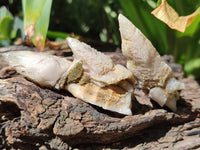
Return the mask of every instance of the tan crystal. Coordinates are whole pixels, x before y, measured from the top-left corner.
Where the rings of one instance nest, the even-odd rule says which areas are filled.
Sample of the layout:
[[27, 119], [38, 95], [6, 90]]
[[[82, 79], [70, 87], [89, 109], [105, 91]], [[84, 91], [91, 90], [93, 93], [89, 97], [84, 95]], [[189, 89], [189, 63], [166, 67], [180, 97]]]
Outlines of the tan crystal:
[[79, 78], [82, 74], [82, 63], [80, 60], [72, 61], [74, 62], [69, 61], [66, 59], [40, 52], [22, 51], [11, 51], [13, 52], [8, 52], [3, 54], [4, 59], [8, 62], [9, 65], [15, 68], [17, 72], [23, 75], [29, 79], [43, 86], [48, 87], [53, 87], [57, 89], [62, 89], [65, 83], [66, 82], [70, 82]]
[[179, 98], [178, 91], [184, 89], [184, 84], [179, 82], [173, 78], [173, 74], [171, 69], [166, 63], [162, 61], [159, 54], [153, 46], [151, 42], [143, 35], [141, 31], [134, 26], [127, 18], [120, 14], [118, 18], [119, 20], [120, 32], [122, 40], [122, 49], [123, 55], [125, 55], [127, 59], [127, 67], [133, 74], [135, 79], [138, 83], [140, 88], [144, 90], [147, 94], [161, 106], [165, 104], [174, 111], [176, 111], [176, 102]]
[[79, 41], [73, 38], [68, 37], [67, 40], [68, 45], [69, 45], [73, 52], [73, 56], [75, 59], [79, 59], [83, 61], [83, 64], [84, 72], [87, 73], [90, 78], [90, 81], [102, 87], [107, 85], [116, 84], [122, 80], [124, 80], [132, 77], [132, 73], [126, 68], [123, 66], [119, 64], [115, 65], [112, 61], [110, 57], [100, 52], [99, 52], [85, 43]]
[[80, 85], [75, 83], [71, 83], [66, 86], [66, 89], [76, 97], [81, 99], [82, 100], [91, 104], [96, 105], [105, 109], [108, 110], [120, 113], [126, 115], [130, 115], [132, 114], [131, 109], [131, 101], [132, 93], [127, 91], [120, 87], [115, 85], [111, 85], [104, 87], [100, 87], [93, 83], [87, 83], [83, 85]]

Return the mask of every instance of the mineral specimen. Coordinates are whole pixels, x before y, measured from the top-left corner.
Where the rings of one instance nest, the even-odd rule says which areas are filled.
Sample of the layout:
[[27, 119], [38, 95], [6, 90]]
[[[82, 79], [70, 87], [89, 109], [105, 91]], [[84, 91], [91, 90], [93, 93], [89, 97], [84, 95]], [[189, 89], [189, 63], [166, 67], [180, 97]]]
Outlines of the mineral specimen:
[[153, 46], [151, 42], [143, 35], [141, 31], [134, 26], [127, 18], [120, 14], [118, 18], [119, 22], [120, 30], [122, 41], [122, 53], [126, 56], [127, 60], [127, 67], [133, 74], [135, 79], [138, 83], [139, 87], [161, 106], [163, 106], [165, 103], [171, 110], [176, 111], [176, 102], [179, 98], [179, 91], [184, 88], [184, 84], [179, 82], [173, 77], [173, 73], [170, 67], [166, 63], [162, 61], [159, 54]]

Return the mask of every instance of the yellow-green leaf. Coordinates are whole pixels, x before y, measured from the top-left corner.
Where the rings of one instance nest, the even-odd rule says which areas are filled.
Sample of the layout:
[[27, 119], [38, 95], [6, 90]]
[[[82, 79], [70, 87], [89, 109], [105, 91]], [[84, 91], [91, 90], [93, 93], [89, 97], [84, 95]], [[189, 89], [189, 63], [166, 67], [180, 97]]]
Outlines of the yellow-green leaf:
[[28, 39], [31, 39], [35, 46], [40, 50], [44, 50], [46, 37], [49, 24], [50, 13], [52, 2], [52, 0], [33, 0], [35, 1], [27, 0], [23, 0], [23, 4], [24, 20], [25, 35], [26, 35]]
[[2, 6], [0, 9], [0, 29], [1, 39], [10, 39], [11, 37], [11, 33], [13, 25], [14, 19], [11, 13], [7, 10], [5, 6]]

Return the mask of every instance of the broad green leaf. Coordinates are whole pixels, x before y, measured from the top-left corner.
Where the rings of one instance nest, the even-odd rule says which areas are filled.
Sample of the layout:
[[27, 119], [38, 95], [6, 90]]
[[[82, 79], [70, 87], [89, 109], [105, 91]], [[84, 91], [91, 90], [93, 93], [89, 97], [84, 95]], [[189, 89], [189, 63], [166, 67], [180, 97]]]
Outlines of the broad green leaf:
[[146, 2], [151, 8], [155, 9], [157, 5], [157, 3], [153, 0], [146, 0]]
[[157, 7], [161, 5], [162, 1], [163, 0], [158, 0], [157, 3]]
[[[68, 33], [59, 32], [55, 31], [48, 31], [47, 33], [47, 37], [56, 39], [57, 38], [61, 38], [65, 39], [67, 37], [71, 35]], [[75, 37], [77, 37], [76, 35]]]
[[[167, 53], [168, 47], [168, 43], [166, 34], [166, 25], [162, 22], [158, 20], [149, 13], [152, 11], [152, 8], [148, 5], [146, 3], [142, 5], [144, 7], [140, 7], [139, 12], [140, 16], [143, 21], [143, 25], [144, 23], [146, 30], [147, 28], [148, 33], [147, 37], [152, 40], [153, 45], [155, 45], [159, 51], [159, 52], [163, 54], [163, 53]], [[156, 40], [159, 38], [161, 40]]]
[[44, 50], [45, 42], [48, 28], [49, 24], [50, 13], [52, 2], [52, 0], [33, 0], [35, 1], [27, 0], [23, 0], [23, 5], [24, 19], [24, 23], [25, 33], [28, 39], [31, 39], [35, 46], [40, 50]]
[[1, 33], [0, 35], [0, 41], [5, 39]]
[[46, 2], [46, 0], [22, 0], [23, 5], [24, 19], [24, 24], [25, 28], [29, 26], [31, 24], [36, 24], [37, 21], [40, 16], [44, 6]]
[[10, 39], [11, 37], [11, 33], [13, 25], [14, 20], [12, 15], [4, 6], [0, 8], [0, 31], [2, 39], [4, 38], [5, 39]]
[[0, 32], [4, 37], [6, 39], [10, 39], [11, 37], [11, 33], [13, 25], [13, 18], [7, 17], [5, 17], [1, 20], [0, 25]]
[[200, 58], [195, 58], [197, 59], [192, 59], [188, 62], [185, 64], [184, 69], [188, 75], [192, 75], [191, 74], [198, 76], [200, 75], [200, 70], [199, 72], [200, 68]]

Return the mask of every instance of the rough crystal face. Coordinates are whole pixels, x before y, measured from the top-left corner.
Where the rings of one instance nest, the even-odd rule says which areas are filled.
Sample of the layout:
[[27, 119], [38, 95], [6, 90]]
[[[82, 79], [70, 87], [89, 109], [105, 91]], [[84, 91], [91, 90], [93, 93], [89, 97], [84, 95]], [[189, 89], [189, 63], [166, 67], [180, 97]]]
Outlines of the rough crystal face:
[[87, 83], [83, 85], [75, 84], [76, 83], [72, 83], [67, 85], [66, 89], [76, 97], [81, 99], [91, 104], [96, 105], [105, 109], [108, 110], [120, 113], [126, 115], [132, 115], [131, 108], [131, 101], [132, 93], [130, 92], [128, 92], [122, 88], [116, 85], [111, 85], [104, 87], [100, 87], [93, 83]]
[[118, 20], [119, 18], [119, 23], [121, 36], [122, 40], [122, 48], [123, 56], [124, 54], [127, 58], [127, 67], [134, 75], [137, 79], [141, 88], [144, 89], [149, 89], [156, 86], [164, 86], [166, 79], [172, 76], [172, 71], [170, 67], [162, 61], [160, 56], [149, 40], [142, 34], [140, 30], [135, 27], [127, 18], [120, 14]]
[[[63, 88], [64, 84], [67, 80], [69, 81], [73, 79], [74, 80], [80, 77], [82, 73], [82, 64], [81, 60], [72, 62], [66, 59], [40, 52], [22, 51], [11, 51], [13, 52], [8, 52], [3, 54], [4, 59], [13, 67], [15, 68], [17, 72], [23, 75], [33, 81], [43, 86], [48, 87], [54, 87], [58, 89]], [[69, 75], [72, 78], [68, 78]]]
[[176, 102], [179, 98], [178, 91], [184, 89], [184, 84], [180, 82], [173, 78], [173, 74], [171, 69], [166, 63], [162, 61], [160, 56], [156, 49], [155, 49], [150, 41], [143, 35], [141, 31], [134, 26], [127, 18], [120, 14], [118, 18], [119, 22], [121, 38], [122, 38], [122, 49], [123, 55], [125, 55], [127, 59], [127, 67], [133, 74], [135, 79], [138, 83], [140, 88], [144, 90], [147, 94], [161, 106], [166, 104], [171, 110], [176, 111]]
[[132, 77], [132, 73], [126, 68], [123, 66], [119, 64], [115, 65], [109, 56], [106, 55], [102, 53], [91, 47], [85, 43], [79, 41], [73, 38], [67, 38], [67, 42], [69, 46], [72, 50], [73, 52], [73, 56], [75, 59], [79, 59], [83, 61], [83, 64], [84, 72], [87, 73], [90, 79], [90, 81], [103, 87], [104, 86], [112, 84], [116, 84], [122, 80], [124, 80]]

